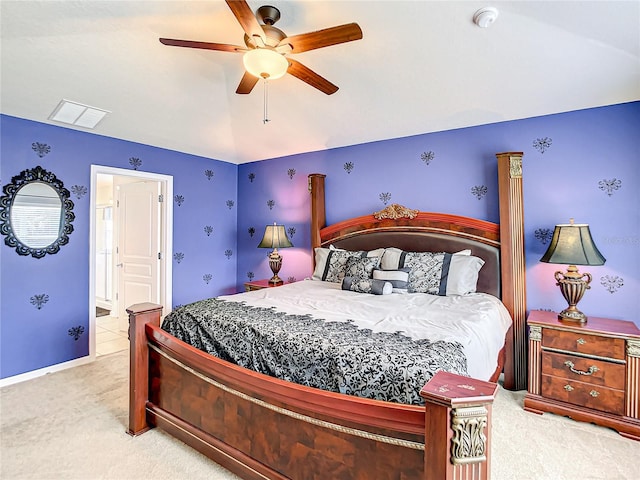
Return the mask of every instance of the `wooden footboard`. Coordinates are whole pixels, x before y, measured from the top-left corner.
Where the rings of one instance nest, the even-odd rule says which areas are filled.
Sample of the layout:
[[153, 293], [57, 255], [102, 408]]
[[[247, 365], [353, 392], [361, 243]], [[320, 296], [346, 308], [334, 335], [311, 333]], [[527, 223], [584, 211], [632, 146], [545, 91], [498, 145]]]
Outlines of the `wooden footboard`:
[[421, 392], [427, 406], [409, 406], [354, 397], [297, 385], [244, 369], [214, 357], [186, 344], [160, 329], [161, 307], [147, 303], [129, 307], [131, 356], [130, 369], [130, 404], [128, 434], [137, 435], [156, 425], [245, 479], [375, 479], [468, 480], [490, 478], [491, 408], [498, 385], [443, 372], [437, 373]]

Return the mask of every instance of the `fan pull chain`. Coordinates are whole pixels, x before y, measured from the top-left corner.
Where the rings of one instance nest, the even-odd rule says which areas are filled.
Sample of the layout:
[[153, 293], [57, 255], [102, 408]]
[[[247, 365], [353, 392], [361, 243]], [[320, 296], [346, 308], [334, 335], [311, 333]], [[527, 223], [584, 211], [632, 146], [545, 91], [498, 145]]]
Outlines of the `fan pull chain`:
[[268, 79], [264, 77], [263, 83], [264, 81], [264, 103], [263, 120], [263, 124], [265, 124], [269, 122], [270, 121], [268, 117]]

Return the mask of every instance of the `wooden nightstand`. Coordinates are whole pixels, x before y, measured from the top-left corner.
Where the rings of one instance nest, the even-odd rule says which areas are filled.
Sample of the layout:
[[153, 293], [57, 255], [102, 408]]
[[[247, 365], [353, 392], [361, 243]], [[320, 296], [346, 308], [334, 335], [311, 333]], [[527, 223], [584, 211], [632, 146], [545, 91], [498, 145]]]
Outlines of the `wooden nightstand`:
[[524, 400], [524, 409], [536, 413], [549, 412], [567, 416], [579, 421], [589, 422], [614, 429], [624, 436], [640, 441], [640, 330], [633, 322], [593, 317], [589, 317], [585, 325], [558, 321], [556, 312], [532, 311], [527, 320], [529, 331], [529, 364], [528, 391]]
[[268, 279], [263, 279], [261, 280], [257, 280], [244, 283], [245, 291], [247, 292], [266, 288], [270, 288], [277, 287], [283, 285], [283, 283], [276, 285], [270, 284]]

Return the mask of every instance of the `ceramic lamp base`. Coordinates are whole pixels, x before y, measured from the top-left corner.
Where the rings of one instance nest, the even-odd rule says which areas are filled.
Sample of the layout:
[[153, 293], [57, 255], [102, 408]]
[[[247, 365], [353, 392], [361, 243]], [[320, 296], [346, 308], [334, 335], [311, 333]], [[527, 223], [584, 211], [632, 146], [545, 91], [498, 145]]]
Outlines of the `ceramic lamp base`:
[[280, 270], [282, 265], [282, 257], [275, 248], [269, 255], [269, 265], [273, 273], [273, 277], [269, 280], [269, 284], [275, 285], [279, 285], [285, 282], [277, 275]]
[[576, 265], [570, 265], [565, 273], [559, 271], [555, 272], [555, 278], [563, 296], [569, 305], [568, 307], [558, 314], [558, 320], [583, 324], [587, 322], [587, 316], [577, 309], [576, 305], [582, 298], [592, 280], [592, 276], [588, 273], [579, 273]]

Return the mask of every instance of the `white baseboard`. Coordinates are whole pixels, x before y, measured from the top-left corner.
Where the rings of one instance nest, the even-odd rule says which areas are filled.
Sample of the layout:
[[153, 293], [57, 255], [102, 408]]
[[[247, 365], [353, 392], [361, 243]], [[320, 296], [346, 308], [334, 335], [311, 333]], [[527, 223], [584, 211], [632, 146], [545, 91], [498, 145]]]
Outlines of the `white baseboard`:
[[74, 367], [93, 362], [96, 358], [94, 354], [58, 364], [53, 365], [36, 370], [13, 376], [2, 379], [0, 379], [0, 388], [36, 378], [52, 373]]

